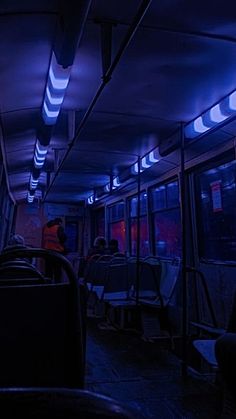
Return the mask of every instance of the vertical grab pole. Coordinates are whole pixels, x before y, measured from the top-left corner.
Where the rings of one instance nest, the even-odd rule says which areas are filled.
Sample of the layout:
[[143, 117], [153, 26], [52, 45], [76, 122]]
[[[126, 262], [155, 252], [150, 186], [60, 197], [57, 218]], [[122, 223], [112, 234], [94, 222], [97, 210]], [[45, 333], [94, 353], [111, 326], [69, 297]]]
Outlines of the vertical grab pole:
[[141, 164], [140, 155], [138, 158], [138, 167], [137, 186], [137, 193], [138, 197], [137, 202], [137, 245], [136, 254], [137, 262], [136, 281], [136, 305], [138, 305], [139, 299], [140, 279], [140, 190], [141, 186], [140, 181], [141, 181], [140, 177], [141, 171]]
[[185, 124], [181, 123], [181, 145], [180, 150], [181, 154], [180, 175], [180, 190], [181, 202], [180, 206], [181, 210], [181, 222], [182, 244], [182, 305], [182, 377], [185, 378], [187, 377], [187, 310], [188, 301], [187, 296], [187, 279], [186, 266], [187, 262], [186, 251], [186, 193], [185, 170], [185, 144], [184, 125]]

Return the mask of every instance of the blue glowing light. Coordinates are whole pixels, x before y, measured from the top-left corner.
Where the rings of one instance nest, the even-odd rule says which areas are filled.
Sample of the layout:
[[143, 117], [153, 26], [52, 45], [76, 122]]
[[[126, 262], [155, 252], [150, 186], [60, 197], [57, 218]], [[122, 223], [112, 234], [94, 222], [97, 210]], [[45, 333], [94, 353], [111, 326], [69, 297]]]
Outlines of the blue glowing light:
[[45, 113], [48, 119], [53, 118], [53, 119], [57, 118], [59, 113], [60, 109], [57, 109], [55, 112], [55, 110], [53, 111], [49, 110], [48, 106], [47, 106], [46, 102], [44, 102], [43, 107]]
[[92, 196], [88, 197], [87, 202], [89, 203], [87, 204], [91, 204], [90, 205], [94, 203], [94, 199], [93, 194]]
[[210, 127], [205, 126], [203, 122], [201, 115], [200, 117], [199, 117], [195, 120], [193, 124], [194, 126], [194, 130], [198, 133], [203, 133], [210, 129]]
[[56, 90], [65, 90], [68, 84], [69, 80], [69, 74], [68, 76], [64, 78], [56, 77], [55, 73], [54, 75], [54, 71], [51, 66], [49, 72], [49, 77], [53, 88]]
[[[133, 165], [133, 170], [134, 174], [138, 174], [139, 170], [138, 172], [138, 162]], [[140, 172], [143, 172], [143, 170], [141, 166], [140, 168]]]
[[32, 189], [36, 189], [38, 184], [39, 179], [34, 179], [32, 175], [30, 177], [30, 188]]
[[113, 180], [113, 185], [115, 188], [120, 186], [120, 184], [119, 177], [115, 177]]
[[222, 114], [221, 110], [220, 109], [220, 105], [218, 104], [211, 108], [210, 111], [210, 117], [211, 121], [218, 123], [224, 121], [228, 116]]
[[218, 104], [214, 105], [211, 109], [207, 111], [190, 123], [185, 126], [185, 134], [186, 138], [193, 138], [199, 135], [203, 134], [212, 128], [214, 128], [219, 124], [223, 122], [234, 115], [236, 110], [236, 90], [229, 95], [221, 100]]
[[34, 159], [34, 164], [37, 169], [42, 168], [44, 164], [46, 156], [48, 149], [48, 147], [46, 147], [40, 144], [41, 143], [37, 140], [35, 148]]
[[147, 162], [147, 156], [144, 156], [141, 160], [141, 165], [142, 169], [146, 169], [152, 166], [152, 164]]
[[[149, 161], [154, 164], [155, 163], [159, 162], [160, 158], [159, 153], [156, 149], [155, 152], [155, 153], [154, 155], [154, 151], [151, 151], [149, 154]], [[155, 154], [158, 154], [158, 158], [154, 156], [156, 155]]]
[[34, 195], [31, 195], [28, 191], [27, 198], [28, 203], [32, 203], [34, 199]]
[[60, 109], [64, 99], [65, 92], [69, 82], [71, 67], [66, 68], [66, 69], [59, 65], [56, 60], [55, 54], [53, 52], [51, 59], [48, 78], [47, 83], [43, 105], [42, 112], [43, 119], [46, 125], [54, 125], [60, 112]]
[[229, 108], [234, 111], [236, 110], [236, 91], [234, 91], [229, 97]]
[[57, 96], [57, 97], [52, 95], [48, 86], [47, 86], [46, 90], [46, 94], [49, 102], [51, 105], [61, 105], [63, 101], [64, 95], [64, 94], [59, 95], [61, 96]]

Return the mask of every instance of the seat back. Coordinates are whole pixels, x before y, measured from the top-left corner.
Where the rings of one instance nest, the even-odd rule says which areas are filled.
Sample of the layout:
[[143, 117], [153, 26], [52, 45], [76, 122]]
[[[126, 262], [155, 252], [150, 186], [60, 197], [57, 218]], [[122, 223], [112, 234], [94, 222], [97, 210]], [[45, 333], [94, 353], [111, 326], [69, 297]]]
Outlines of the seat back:
[[112, 300], [127, 299], [129, 295], [128, 267], [127, 261], [123, 258], [117, 257], [118, 258], [113, 258], [108, 267], [108, 272], [107, 279], [104, 285], [103, 299], [110, 301]]
[[49, 419], [62, 418], [70, 419], [74, 418], [89, 419], [144, 419], [143, 414], [137, 409], [129, 407], [125, 404], [117, 400], [89, 391], [80, 390], [60, 389], [56, 388], [52, 389], [44, 388], [39, 389], [31, 388], [16, 388], [12, 389], [0, 389], [0, 415], [6, 419], [19, 416], [23, 416], [24, 419], [38, 419], [45, 418]]
[[[0, 288], [0, 386], [17, 387], [33, 386], [38, 387], [67, 387], [82, 388], [84, 379], [84, 350], [82, 318], [79, 289], [71, 265], [63, 256], [40, 249], [30, 250], [30, 255], [34, 257], [45, 255], [50, 258], [52, 263], [62, 263], [68, 275], [68, 283], [46, 284], [18, 285], [10, 283]], [[5, 261], [6, 256], [0, 255], [0, 263]]]
[[168, 304], [173, 294], [180, 272], [180, 261], [179, 259], [175, 259], [170, 262], [162, 262], [162, 272], [160, 284], [160, 293], [162, 297], [164, 306]]

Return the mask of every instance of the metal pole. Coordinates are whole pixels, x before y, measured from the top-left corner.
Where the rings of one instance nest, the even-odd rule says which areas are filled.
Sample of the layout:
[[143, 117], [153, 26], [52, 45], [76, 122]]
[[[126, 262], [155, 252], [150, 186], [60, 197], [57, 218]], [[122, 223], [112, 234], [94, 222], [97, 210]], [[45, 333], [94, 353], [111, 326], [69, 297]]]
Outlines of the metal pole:
[[138, 161], [138, 166], [137, 185], [137, 235], [136, 262], [137, 266], [136, 277], [136, 305], [138, 305], [139, 299], [140, 277], [140, 191], [141, 185], [140, 181], [141, 181], [140, 177], [141, 173], [140, 168], [141, 170], [141, 161], [139, 156]]
[[187, 279], [186, 266], [187, 262], [186, 253], [186, 195], [185, 172], [185, 142], [184, 129], [184, 125], [182, 122], [181, 127], [181, 142], [180, 153], [181, 151], [180, 190], [181, 202], [180, 206], [181, 210], [181, 218], [182, 240], [182, 374], [183, 378], [187, 378], [187, 320], [188, 306], [187, 289]]

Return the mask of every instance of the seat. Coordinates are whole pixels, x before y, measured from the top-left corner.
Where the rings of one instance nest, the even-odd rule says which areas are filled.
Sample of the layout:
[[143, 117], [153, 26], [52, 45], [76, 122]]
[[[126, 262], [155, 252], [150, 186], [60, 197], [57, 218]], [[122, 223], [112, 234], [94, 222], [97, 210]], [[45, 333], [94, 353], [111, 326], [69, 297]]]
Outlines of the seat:
[[[232, 307], [228, 324], [227, 329], [219, 328], [217, 325], [215, 314], [212, 306], [210, 311], [212, 312], [213, 316], [213, 326], [204, 327], [205, 325], [203, 324], [203, 328], [204, 332], [208, 332], [208, 334], [212, 334], [216, 336], [212, 339], [204, 338], [200, 339], [196, 339], [193, 341], [193, 345], [203, 359], [207, 362], [209, 366], [215, 370], [217, 370], [218, 366], [218, 362], [215, 353], [215, 349], [216, 343], [221, 336], [225, 336], [229, 333], [236, 333], [236, 290], [234, 293]], [[208, 302], [212, 303], [211, 302], [210, 297], [208, 294]], [[193, 321], [192, 324], [196, 324]]]
[[48, 259], [53, 264], [61, 265], [67, 274], [68, 280], [64, 283], [37, 283], [29, 285], [18, 283], [0, 286], [0, 375], [0, 386], [17, 387], [24, 387], [29, 386], [82, 388], [84, 380], [84, 350], [85, 342], [84, 323], [82, 317], [80, 291], [70, 262], [63, 256], [55, 252], [42, 249], [36, 249], [16, 250], [0, 255], [0, 266], [6, 262], [18, 258], [32, 257]]
[[0, 268], [0, 286], [4, 285], [15, 284], [21, 284], [21, 285], [25, 284], [36, 283], [40, 284], [45, 282], [44, 275], [33, 265], [25, 260], [18, 259], [16, 260], [12, 260], [1, 263]]
[[70, 419], [74, 418], [89, 419], [139, 419], [145, 419], [142, 413], [138, 410], [130, 407], [116, 400], [90, 391], [53, 388], [23, 388], [12, 388], [8, 389], [4, 388], [0, 388], [0, 415], [6, 419], [21, 416], [25, 419], [39, 419], [43, 418], [47, 419], [62, 418]]
[[[171, 324], [168, 313], [168, 308], [174, 292], [180, 271], [180, 260], [175, 258], [171, 261], [144, 261], [143, 263], [150, 266], [151, 274], [149, 281], [150, 283], [149, 288], [142, 297], [142, 285], [141, 288], [139, 302], [141, 309], [143, 336], [145, 339], [152, 340], [157, 338], [159, 339], [164, 336], [172, 338], [173, 333]], [[172, 339], [171, 344], [173, 345]], [[151, 283], [153, 284], [151, 288]]]

